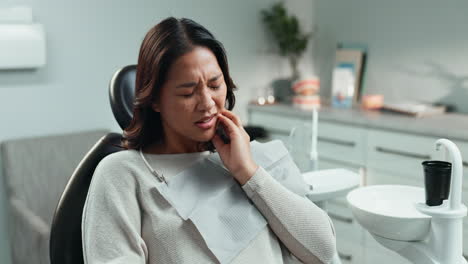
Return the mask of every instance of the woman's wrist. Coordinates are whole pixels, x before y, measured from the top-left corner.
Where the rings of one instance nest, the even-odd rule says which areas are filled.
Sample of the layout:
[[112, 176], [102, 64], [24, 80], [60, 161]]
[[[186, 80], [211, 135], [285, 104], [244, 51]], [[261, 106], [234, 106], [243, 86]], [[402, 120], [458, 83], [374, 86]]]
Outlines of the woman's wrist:
[[236, 180], [242, 185], [246, 184], [255, 173], [257, 170], [259, 166], [256, 163], [252, 162], [233, 173]]

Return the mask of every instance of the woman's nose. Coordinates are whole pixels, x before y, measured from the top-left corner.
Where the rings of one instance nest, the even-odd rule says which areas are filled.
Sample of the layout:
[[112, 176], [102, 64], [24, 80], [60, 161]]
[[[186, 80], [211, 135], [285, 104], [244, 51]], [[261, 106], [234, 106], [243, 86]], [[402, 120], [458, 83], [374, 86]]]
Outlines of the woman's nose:
[[214, 96], [213, 95], [208, 87], [204, 87], [206, 88], [203, 88], [201, 92], [200, 91], [198, 106], [198, 110], [209, 110], [215, 106]]

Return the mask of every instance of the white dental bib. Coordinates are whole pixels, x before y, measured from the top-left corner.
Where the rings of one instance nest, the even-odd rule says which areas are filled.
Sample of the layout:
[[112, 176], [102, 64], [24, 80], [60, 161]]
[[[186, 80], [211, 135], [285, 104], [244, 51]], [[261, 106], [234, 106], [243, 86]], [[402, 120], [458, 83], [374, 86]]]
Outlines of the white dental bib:
[[[191, 221], [200, 233], [208, 247], [220, 263], [229, 263], [266, 227], [267, 222], [230, 173], [223, 165], [218, 153], [213, 153], [167, 180], [167, 182], [159, 181], [156, 186], [161, 195], [173, 206], [182, 219]], [[282, 142], [276, 140], [267, 143], [251, 142], [251, 150], [254, 161], [268, 172], [273, 177], [287, 188], [303, 197], [308, 191], [308, 185], [304, 182], [301, 174]], [[152, 169], [146, 161], [150, 172]]]

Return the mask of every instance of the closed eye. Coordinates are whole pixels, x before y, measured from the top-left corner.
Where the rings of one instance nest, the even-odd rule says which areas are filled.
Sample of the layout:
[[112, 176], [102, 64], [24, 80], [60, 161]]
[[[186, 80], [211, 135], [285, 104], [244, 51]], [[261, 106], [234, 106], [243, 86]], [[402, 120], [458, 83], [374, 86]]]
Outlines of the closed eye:
[[222, 79], [220, 78], [224, 75], [221, 73], [216, 76], [210, 79], [208, 83], [212, 84], [209, 86], [214, 90], [219, 89], [222, 83]]

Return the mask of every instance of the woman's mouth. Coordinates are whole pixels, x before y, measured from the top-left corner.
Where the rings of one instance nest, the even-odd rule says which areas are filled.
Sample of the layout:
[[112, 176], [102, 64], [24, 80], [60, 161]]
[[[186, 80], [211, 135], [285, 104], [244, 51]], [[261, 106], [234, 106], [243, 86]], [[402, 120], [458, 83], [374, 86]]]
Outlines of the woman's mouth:
[[209, 129], [215, 125], [216, 119], [216, 115], [212, 115], [211, 117], [204, 119], [200, 120], [202, 121], [195, 122], [195, 125], [200, 128], [205, 129]]

